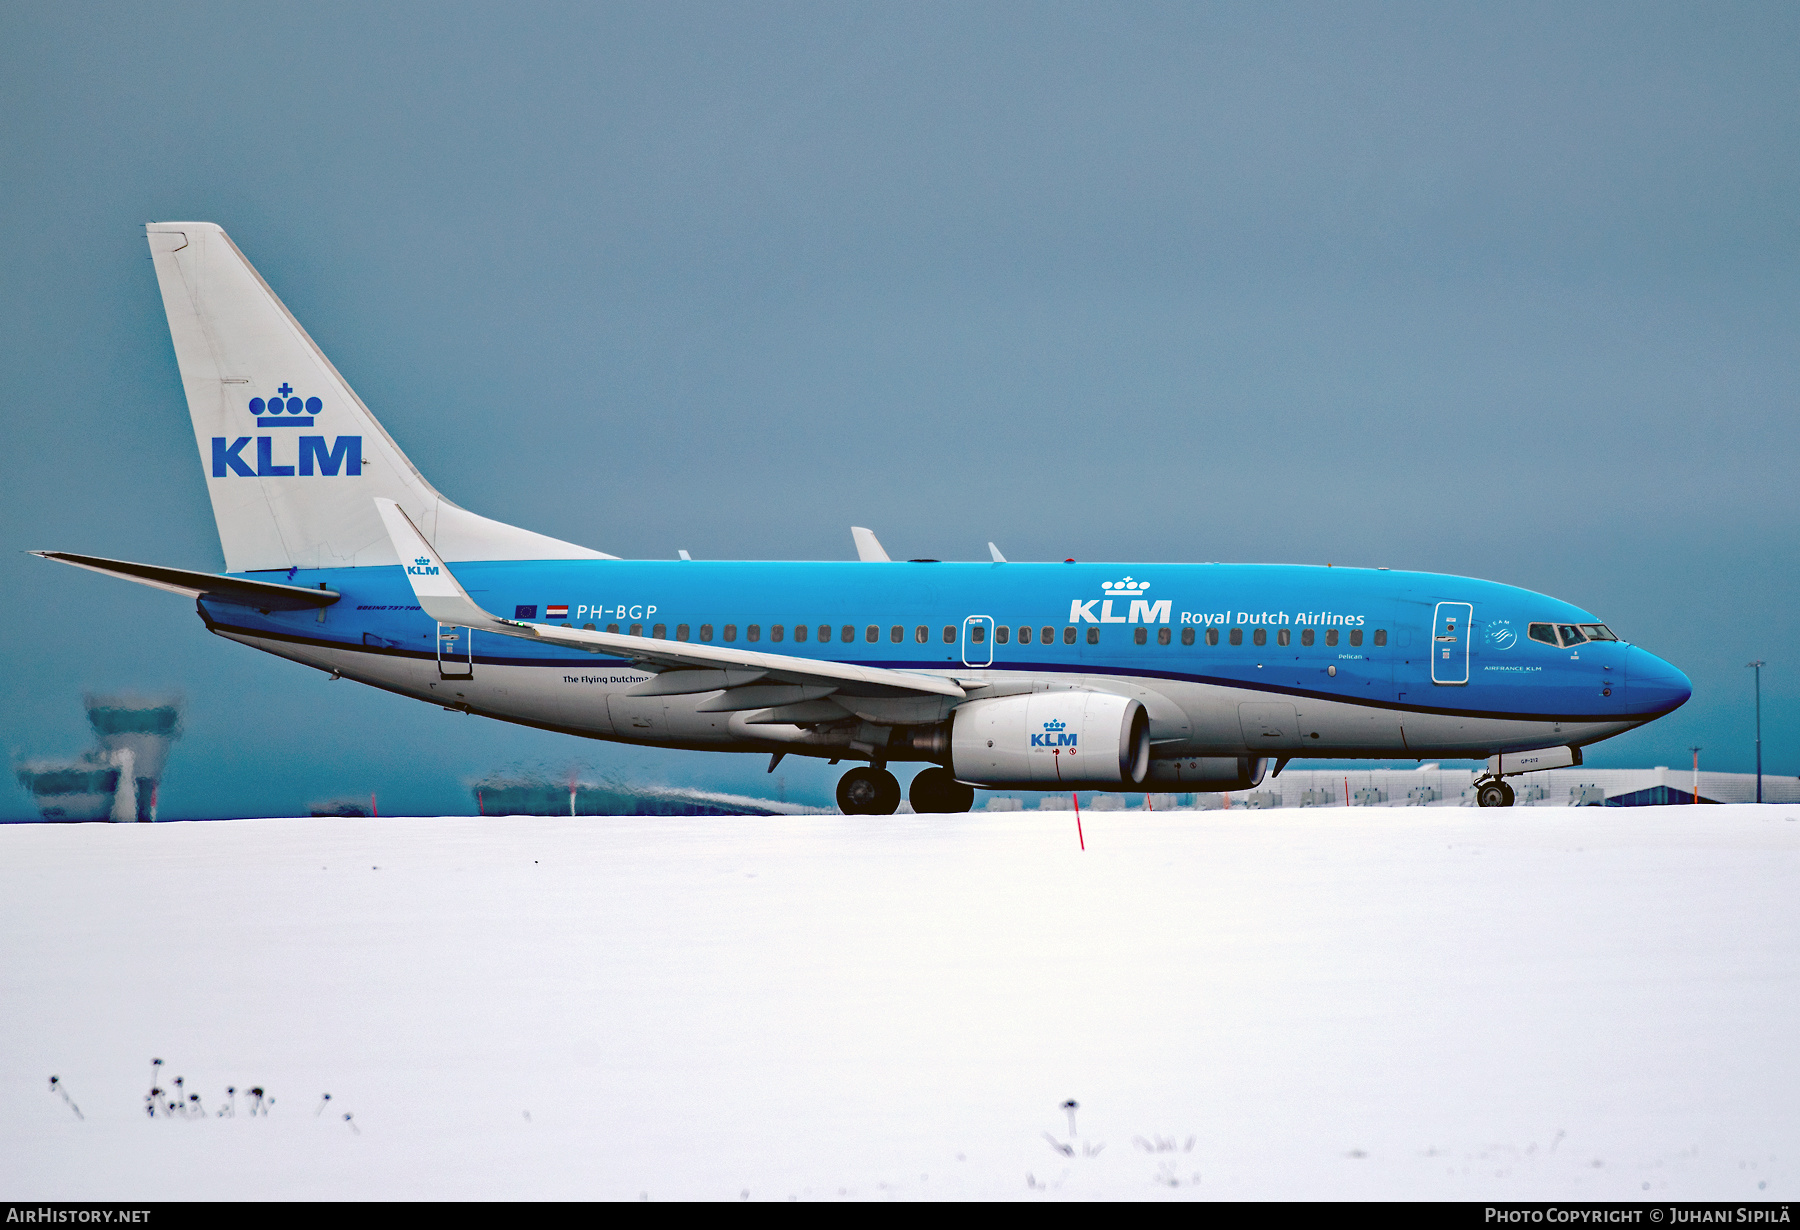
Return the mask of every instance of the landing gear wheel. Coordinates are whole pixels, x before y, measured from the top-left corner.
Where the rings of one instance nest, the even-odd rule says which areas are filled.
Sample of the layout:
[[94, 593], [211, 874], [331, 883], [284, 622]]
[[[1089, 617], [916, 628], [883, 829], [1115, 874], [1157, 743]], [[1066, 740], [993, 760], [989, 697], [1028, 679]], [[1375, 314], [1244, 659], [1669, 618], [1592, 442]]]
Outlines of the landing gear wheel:
[[916, 813], [967, 813], [973, 804], [974, 788], [957, 781], [948, 769], [940, 767], [928, 767], [915, 776], [909, 789], [909, 799]]
[[1515, 800], [1514, 790], [1502, 780], [1490, 780], [1477, 787], [1477, 802], [1480, 807], [1512, 807]]
[[836, 798], [841, 811], [847, 815], [891, 815], [897, 808], [901, 799], [900, 787], [894, 776], [886, 770], [869, 767], [859, 767], [849, 771], [841, 778], [836, 790]]

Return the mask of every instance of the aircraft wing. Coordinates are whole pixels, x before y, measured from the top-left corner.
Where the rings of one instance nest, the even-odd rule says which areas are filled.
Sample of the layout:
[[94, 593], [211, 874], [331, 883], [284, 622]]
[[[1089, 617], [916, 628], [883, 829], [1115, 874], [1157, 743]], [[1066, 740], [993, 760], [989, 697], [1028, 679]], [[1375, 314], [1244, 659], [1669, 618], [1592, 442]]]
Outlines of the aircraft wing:
[[745, 650], [736, 647], [676, 641], [523, 622], [496, 617], [476, 604], [396, 502], [378, 498], [375, 502], [423, 611], [442, 624], [459, 626], [629, 659], [652, 671], [703, 670], [711, 686], [701, 690], [738, 686], [761, 680], [807, 685], [825, 685], [834, 690], [866, 695], [930, 695], [962, 699], [967, 693], [954, 680], [934, 675]]
[[131, 562], [58, 551], [31, 551], [33, 555], [195, 598], [205, 598], [263, 610], [296, 610], [322, 608], [336, 603], [341, 595], [334, 591], [223, 576], [190, 570]]

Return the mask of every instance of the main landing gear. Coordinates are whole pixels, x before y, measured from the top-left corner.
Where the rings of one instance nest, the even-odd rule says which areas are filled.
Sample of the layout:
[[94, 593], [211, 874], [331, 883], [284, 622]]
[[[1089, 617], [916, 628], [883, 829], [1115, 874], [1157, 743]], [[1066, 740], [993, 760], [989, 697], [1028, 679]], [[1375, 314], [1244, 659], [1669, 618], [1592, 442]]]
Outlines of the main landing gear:
[[915, 776], [909, 789], [909, 799], [916, 813], [963, 813], [970, 811], [974, 798], [974, 788], [956, 780], [948, 769], [934, 766], [924, 769]]
[[841, 778], [836, 791], [836, 797], [840, 810], [847, 815], [891, 815], [897, 808], [901, 799], [900, 787], [894, 776], [884, 768], [862, 766], [850, 770]]
[[1512, 807], [1515, 800], [1514, 790], [1504, 780], [1495, 778], [1483, 781], [1476, 785], [1477, 802], [1480, 807]]
[[[898, 808], [901, 798], [900, 787], [893, 774], [884, 768], [863, 766], [849, 770], [840, 780], [836, 793], [839, 808], [845, 815], [891, 815]], [[970, 811], [974, 797], [973, 788], [956, 781], [948, 769], [933, 766], [924, 769], [915, 776], [910, 786], [909, 799], [917, 813], [957, 813]]]

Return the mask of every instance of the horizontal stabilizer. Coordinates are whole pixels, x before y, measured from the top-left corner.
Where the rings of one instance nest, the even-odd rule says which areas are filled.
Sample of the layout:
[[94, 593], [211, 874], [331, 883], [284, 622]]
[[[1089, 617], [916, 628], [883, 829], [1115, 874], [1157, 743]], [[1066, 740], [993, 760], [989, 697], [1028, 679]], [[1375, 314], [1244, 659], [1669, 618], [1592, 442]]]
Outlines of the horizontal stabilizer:
[[221, 576], [197, 571], [144, 564], [56, 551], [31, 551], [33, 555], [192, 597], [237, 604], [265, 611], [323, 608], [339, 601], [340, 594], [328, 589], [310, 589], [278, 583]]

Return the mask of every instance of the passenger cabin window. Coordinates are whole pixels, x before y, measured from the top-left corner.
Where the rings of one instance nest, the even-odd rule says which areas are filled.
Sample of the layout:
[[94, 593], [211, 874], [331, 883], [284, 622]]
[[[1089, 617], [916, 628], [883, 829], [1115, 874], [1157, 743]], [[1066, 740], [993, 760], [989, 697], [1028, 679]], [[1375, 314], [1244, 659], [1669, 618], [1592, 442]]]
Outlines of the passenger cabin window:
[[1162, 646], [1167, 646], [1171, 644], [1172, 634], [1171, 629], [1167, 627], [1159, 627], [1157, 633], [1157, 643]]
[[608, 625], [606, 631], [612, 634], [618, 634], [620, 630], [620, 626], [615, 623]]
[[1049, 645], [1054, 643], [1055, 634], [1053, 626], [1045, 626], [1040, 629], [1040, 640], [1042, 644]]
[[785, 629], [784, 625], [772, 625], [770, 631], [770, 638], [772, 642], [780, 642], [784, 640], [785, 633]]
[[761, 632], [760, 625], [749, 625], [746, 629], [746, 640], [753, 643], [761, 640]]
[[919, 644], [926, 644], [929, 639], [929, 628], [924, 625], [920, 625], [915, 628], [914, 635], [915, 642]]
[[709, 643], [713, 640], [714, 634], [714, 629], [712, 625], [707, 624], [700, 625], [699, 636], [700, 641], [704, 643]]
[[737, 629], [736, 625], [729, 625], [723, 625], [722, 634], [722, 640], [726, 643], [732, 643], [736, 641], [737, 637]]
[[1020, 626], [1018, 630], [1017, 642], [1022, 645], [1030, 644], [1032, 641], [1033, 629], [1029, 626]]
[[1277, 644], [1284, 647], [1290, 645], [1291, 635], [1290, 630], [1284, 628], [1277, 631]]
[[945, 625], [942, 631], [942, 639], [945, 644], [954, 644], [957, 639], [957, 631], [955, 626]]
[[1377, 629], [1374, 633], [1373, 644], [1378, 647], [1387, 645], [1387, 630], [1383, 629]]
[[676, 632], [676, 641], [685, 642], [690, 639], [690, 627], [686, 624], [677, 625]]
[[1240, 627], [1234, 627], [1230, 630], [1229, 637], [1229, 643], [1233, 646], [1241, 646], [1243, 643], [1243, 629]]
[[1142, 625], [1134, 629], [1134, 643], [1141, 646], [1147, 644], [1148, 636], [1147, 637], [1148, 629]]
[[889, 638], [891, 643], [898, 644], [904, 642], [905, 632], [903, 627], [899, 625], [895, 625], [890, 628]]
[[1077, 638], [1077, 629], [1072, 625], [1064, 627], [1063, 636], [1063, 643], [1066, 645], [1072, 645], [1076, 644]]
[[662, 624], [653, 625], [652, 636], [655, 639], [666, 639], [666, 625]]
[[969, 639], [972, 644], [984, 644], [986, 637], [986, 625], [981, 623], [974, 623], [969, 625]]
[[1184, 627], [1181, 632], [1181, 644], [1184, 646], [1191, 646], [1195, 644], [1195, 629], [1191, 627]]
[[1010, 627], [1006, 625], [998, 625], [995, 630], [995, 643], [998, 645], [1004, 645], [1009, 643], [1010, 633]]
[[640, 623], [630, 625], [628, 634], [632, 636], [642, 636], [643, 627]]
[[584, 630], [596, 630], [594, 623], [586, 623], [582, 626]]
[[1352, 629], [1349, 634], [1349, 645], [1352, 647], [1361, 647], [1363, 640], [1363, 634], [1361, 629]]
[[793, 639], [797, 643], [804, 643], [808, 638], [808, 626], [803, 624], [795, 626]]
[[1258, 647], [1265, 646], [1267, 642], [1267, 629], [1259, 627], [1253, 630], [1253, 644]]
[[865, 641], [868, 643], [877, 643], [880, 638], [880, 628], [876, 625], [868, 625], [865, 629]]
[[852, 643], [856, 640], [855, 626], [845, 625], [840, 628], [840, 638], [843, 643]]
[[1310, 647], [1314, 645], [1315, 641], [1315, 631], [1310, 628], [1301, 630], [1301, 643], [1303, 647]]
[[1089, 627], [1086, 631], [1086, 642], [1090, 645], [1098, 645], [1100, 642], [1100, 633], [1098, 627]]
[[1206, 631], [1206, 644], [1209, 646], [1217, 646], [1219, 642], [1219, 630], [1215, 627], [1209, 627]]
[[1327, 647], [1336, 647], [1339, 643], [1339, 630], [1335, 628], [1326, 630], [1325, 643]]

